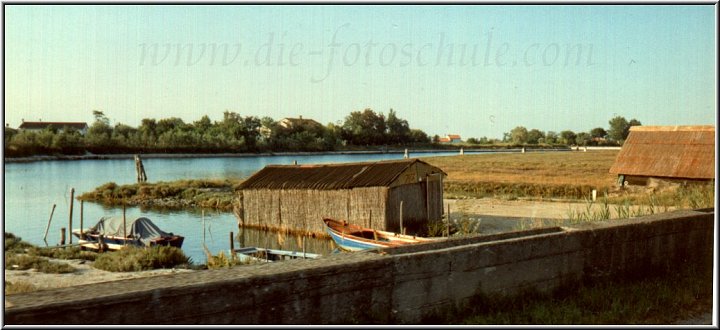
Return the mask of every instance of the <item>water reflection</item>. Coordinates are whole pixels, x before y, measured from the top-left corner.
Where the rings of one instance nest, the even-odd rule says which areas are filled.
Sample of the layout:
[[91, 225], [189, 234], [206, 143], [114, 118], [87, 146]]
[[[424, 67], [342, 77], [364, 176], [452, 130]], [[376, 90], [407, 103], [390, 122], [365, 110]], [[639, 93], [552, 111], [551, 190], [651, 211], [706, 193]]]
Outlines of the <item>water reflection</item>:
[[254, 228], [240, 227], [238, 232], [234, 237], [236, 248], [243, 247], [255, 247], [293, 251], [305, 252], [325, 255], [332, 253], [335, 248], [334, 242], [328, 237], [317, 237], [298, 235], [288, 233], [281, 231], [273, 231]]

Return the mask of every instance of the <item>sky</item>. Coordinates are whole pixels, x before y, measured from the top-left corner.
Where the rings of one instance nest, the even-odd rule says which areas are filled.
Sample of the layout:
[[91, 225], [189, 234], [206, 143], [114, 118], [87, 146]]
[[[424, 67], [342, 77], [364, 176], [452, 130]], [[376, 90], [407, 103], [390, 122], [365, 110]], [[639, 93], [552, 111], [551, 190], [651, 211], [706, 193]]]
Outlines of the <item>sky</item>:
[[15, 128], [23, 121], [94, 121], [92, 110], [101, 110], [114, 125], [120, 123], [138, 127], [142, 119], [178, 117], [189, 123], [208, 115], [214, 121], [222, 120], [224, 111], [277, 119], [302, 116], [325, 124], [341, 122], [351, 112], [369, 108], [385, 114], [390, 110], [430, 135], [460, 134], [463, 138], [478, 137], [500, 138], [516, 126], [545, 131], [587, 131], [596, 127], [609, 128], [608, 121], [615, 116], [638, 120], [644, 125], [715, 125], [717, 108], [716, 5], [537, 5], [303, 5], [4, 5], [4, 122]]

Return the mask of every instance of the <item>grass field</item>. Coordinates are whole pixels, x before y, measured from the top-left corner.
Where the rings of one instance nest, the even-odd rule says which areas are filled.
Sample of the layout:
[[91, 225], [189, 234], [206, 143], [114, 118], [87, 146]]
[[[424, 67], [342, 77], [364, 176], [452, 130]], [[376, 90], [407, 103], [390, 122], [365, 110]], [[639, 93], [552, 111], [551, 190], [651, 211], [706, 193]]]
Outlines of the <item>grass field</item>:
[[504, 196], [525, 197], [562, 198], [578, 199], [589, 195], [594, 188], [600, 192], [613, 190], [617, 176], [608, 172], [619, 151], [615, 150], [603, 151], [593, 151], [587, 152], [545, 152], [477, 154], [457, 156], [421, 158], [427, 162], [444, 170], [448, 175], [445, 182], [445, 190], [449, 197], [463, 196], [474, 197]]

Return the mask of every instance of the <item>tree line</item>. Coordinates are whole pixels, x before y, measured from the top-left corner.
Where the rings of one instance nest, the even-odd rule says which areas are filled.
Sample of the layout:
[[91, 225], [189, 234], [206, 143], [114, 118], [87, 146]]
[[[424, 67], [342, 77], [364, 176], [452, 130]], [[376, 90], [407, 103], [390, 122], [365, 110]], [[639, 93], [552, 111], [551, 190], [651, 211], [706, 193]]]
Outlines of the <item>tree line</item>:
[[[74, 128], [50, 126], [41, 131], [20, 130], [4, 127], [5, 157], [19, 157], [35, 155], [67, 155], [129, 153], [226, 153], [284, 151], [326, 151], [356, 149], [381, 146], [416, 147], [439, 147], [439, 135], [431, 137], [421, 130], [410, 128], [408, 121], [402, 118], [391, 108], [387, 115], [369, 108], [362, 111], [353, 111], [340, 122], [323, 125], [311, 120], [291, 119], [289, 124], [269, 117], [243, 116], [235, 112], [225, 111], [221, 121], [213, 121], [206, 115], [196, 121], [187, 123], [176, 117], [160, 119], [145, 118], [137, 128], [119, 122], [113, 126], [102, 111], [93, 111], [94, 121], [84, 135]], [[535, 145], [565, 146], [570, 145], [621, 145], [628, 135], [630, 126], [641, 125], [635, 118], [629, 121], [620, 116], [610, 119], [608, 130], [598, 127], [586, 132], [576, 133], [567, 129], [558, 133], [551, 131], [545, 132], [519, 126], [503, 134], [503, 139], [473, 138], [467, 139], [467, 144], [504, 146]]]
[[270, 117], [243, 116], [235, 112], [225, 111], [221, 121], [213, 121], [206, 115], [196, 121], [189, 123], [175, 117], [156, 120], [151, 118], [143, 119], [137, 128], [119, 122], [113, 126], [102, 111], [93, 111], [94, 121], [84, 135], [74, 128], [50, 126], [41, 131], [16, 130], [5, 126], [5, 156], [10, 157], [59, 154], [67, 155], [123, 153], [225, 153], [279, 151], [330, 151], [345, 148], [385, 145], [412, 146], [428, 145], [432, 140], [421, 130], [410, 128], [407, 120], [400, 118], [392, 108], [386, 116], [371, 109], [352, 112], [341, 122], [323, 125], [311, 120], [294, 119], [284, 125]]
[[575, 132], [571, 130], [566, 130], [559, 132], [550, 131], [546, 132], [536, 129], [528, 129], [523, 126], [518, 126], [514, 128], [509, 132], [504, 133], [502, 140], [483, 137], [479, 139], [473, 138], [468, 139], [467, 142], [471, 144], [479, 144], [508, 143], [518, 145], [536, 145], [540, 144], [549, 145], [567, 145], [590, 146], [619, 146], [623, 144], [629, 134], [630, 127], [635, 126], [640, 126], [641, 122], [635, 119], [628, 120], [621, 116], [617, 116], [608, 121], [609, 126], [607, 130], [601, 127], [594, 128], [587, 132]]

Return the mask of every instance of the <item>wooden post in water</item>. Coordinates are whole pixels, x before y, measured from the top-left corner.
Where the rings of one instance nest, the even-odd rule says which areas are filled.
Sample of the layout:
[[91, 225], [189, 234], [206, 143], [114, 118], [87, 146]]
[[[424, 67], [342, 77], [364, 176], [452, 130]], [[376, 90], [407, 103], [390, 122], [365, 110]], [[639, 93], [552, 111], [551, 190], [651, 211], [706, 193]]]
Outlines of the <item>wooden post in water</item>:
[[231, 255], [235, 254], [234, 253], [234, 247], [233, 232], [231, 231], [229, 236], [230, 242], [230, 247]]
[[134, 157], [135, 159], [137, 178], [138, 183], [146, 182], [147, 180], [146, 174], [144, 168], [142, 161], [139, 155], [136, 154]]
[[64, 228], [61, 228], [61, 233], [60, 246], [65, 245], [66, 232], [66, 228], [62, 227]]
[[83, 237], [83, 227], [84, 213], [83, 200], [81, 200], [80, 203], [80, 230], [79, 230], [81, 240]]
[[51, 222], [54, 213], [55, 207], [56, 209], [56, 204], [53, 204], [53, 206], [51, 212], [50, 218], [49, 218], [47, 226], [45, 232], [44, 237], [44, 241], [47, 243], [46, 239]]
[[123, 240], [123, 244], [124, 246], [127, 242], [126, 220], [126, 207], [124, 201], [123, 203]]
[[[70, 208], [69, 215], [69, 227], [71, 231], [72, 229], [72, 220], [73, 214], [74, 194], [74, 188], [71, 188]], [[69, 243], [72, 244], [72, 235], [69, 235]]]

